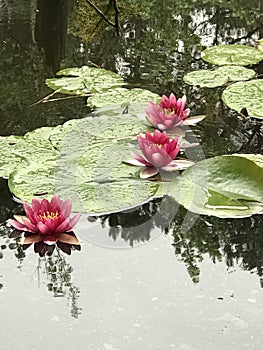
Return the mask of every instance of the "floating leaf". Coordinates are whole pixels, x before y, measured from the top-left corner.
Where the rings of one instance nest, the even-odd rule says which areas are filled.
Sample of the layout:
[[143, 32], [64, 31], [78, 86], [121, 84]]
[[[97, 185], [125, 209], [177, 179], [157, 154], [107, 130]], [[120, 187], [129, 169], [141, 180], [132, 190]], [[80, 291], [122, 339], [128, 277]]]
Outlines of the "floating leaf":
[[53, 128], [39, 128], [32, 132], [28, 133], [23, 136], [14, 136], [0, 137], [0, 145], [1, 149], [0, 160], [0, 177], [8, 178], [8, 177], [11, 172], [19, 167], [24, 167], [28, 165], [32, 162], [43, 162], [48, 159], [53, 158], [56, 156], [55, 150], [50, 143], [49, 138], [50, 133]]
[[54, 193], [58, 194], [63, 198], [72, 198], [74, 210], [95, 213], [109, 212], [123, 209], [137, 205], [152, 198], [160, 185], [154, 182], [141, 181], [138, 174], [140, 169], [124, 164], [123, 160], [129, 158], [131, 152], [137, 144], [135, 140], [138, 133], [146, 128], [145, 123], [134, 116], [126, 115], [114, 116], [114, 128], [111, 117], [105, 116], [94, 118], [87, 118], [68, 122], [63, 126], [55, 128], [49, 137], [60, 153], [56, 160], [51, 160], [44, 163], [33, 163], [26, 167], [20, 168], [12, 173], [9, 180], [10, 189], [20, 199], [30, 202], [33, 196], [51, 197]]
[[212, 88], [224, 85], [228, 80], [227, 76], [222, 75], [216, 70], [197, 70], [199, 71], [194, 71], [187, 74], [183, 77], [183, 80], [188, 84], [197, 86], [204, 87]]
[[101, 68], [97, 68], [85, 66], [79, 68], [75, 67], [71, 68], [67, 68], [59, 71], [56, 75], [61, 77], [57, 78], [46, 79], [46, 83], [51, 89], [55, 90], [59, 90], [59, 92], [67, 94], [81, 95], [85, 95], [88, 93], [101, 93], [113, 88], [118, 87], [124, 84], [123, 78], [119, 75], [110, 71]]
[[60, 149], [61, 146], [68, 148], [69, 143], [72, 150], [81, 148], [82, 141], [83, 142], [85, 147], [89, 142], [93, 142], [98, 139], [102, 140], [106, 140], [110, 142], [114, 142], [117, 140], [129, 140], [136, 137], [140, 132], [152, 130], [144, 120], [140, 120], [136, 116], [128, 114], [118, 115], [109, 115], [105, 114], [98, 117], [89, 117], [81, 119], [71, 120], [53, 129], [50, 138], [51, 143], [56, 149]]
[[227, 106], [239, 112], [244, 108], [246, 108], [248, 112], [249, 116], [261, 119], [263, 118], [263, 80], [257, 79], [259, 80], [253, 80], [246, 82], [238, 82], [231, 85], [226, 88], [222, 95], [223, 102], [227, 104]]
[[21, 150], [25, 145], [24, 141], [23, 141], [22, 137], [19, 137], [11, 135], [11, 136], [4, 137], [0, 137], [0, 146], [1, 150], [0, 157], [0, 177], [7, 178], [8, 178], [9, 174], [18, 167], [20, 166], [24, 166], [28, 165], [28, 161], [27, 161], [26, 157], [23, 156], [23, 152]]
[[24, 201], [30, 202], [34, 196], [50, 198], [56, 193], [63, 198], [71, 198], [74, 211], [93, 213], [102, 213], [123, 210], [140, 204], [151, 199], [156, 193], [161, 184], [149, 181], [140, 181], [138, 174], [138, 169], [122, 163], [123, 157], [128, 157], [130, 150], [119, 144], [113, 145], [108, 142], [88, 146], [84, 154], [79, 161], [71, 155], [67, 155], [63, 156], [55, 162], [48, 162], [44, 165], [39, 163], [32, 164], [25, 168], [20, 168], [12, 173], [9, 180], [9, 185], [10, 189], [16, 196]]
[[242, 81], [252, 79], [256, 74], [254, 70], [243, 67], [237, 66], [222, 66], [224, 67], [219, 67], [217, 70], [220, 74], [225, 75], [228, 79], [228, 81]]
[[248, 80], [254, 77], [256, 73], [253, 70], [238, 66], [224, 66], [218, 68], [214, 70], [204, 70], [194, 71], [187, 74], [183, 78], [185, 82], [191, 85], [196, 85], [196, 86], [212, 88], [224, 85], [229, 81], [233, 81]]
[[[148, 90], [136, 88], [131, 89], [121, 88], [117, 88], [104, 93], [103, 95], [97, 94], [88, 98], [88, 106], [98, 108], [103, 108], [108, 107], [114, 105], [120, 106], [131, 105], [134, 103], [137, 105], [141, 103], [145, 103], [146, 108], [148, 101], [159, 102], [161, 98], [160, 96]], [[133, 112], [131, 109], [129, 112]]]
[[244, 66], [248, 65], [255, 64], [263, 60], [263, 55], [260, 51], [255, 48], [249, 46], [232, 44], [233, 45], [221, 45], [209, 47], [203, 51], [201, 56], [204, 61], [209, 62], [213, 64], [220, 65], [237, 65]]
[[250, 159], [248, 160], [251, 160], [256, 163], [256, 164], [262, 168], [263, 168], [263, 155], [261, 154], [235, 154], [233, 155], [240, 156]]
[[174, 179], [166, 185], [165, 191], [181, 204], [187, 209], [195, 213], [223, 217], [245, 217], [257, 213], [263, 213], [263, 169], [259, 167], [256, 163], [244, 156], [220, 156], [204, 160], [185, 170], [182, 175]]

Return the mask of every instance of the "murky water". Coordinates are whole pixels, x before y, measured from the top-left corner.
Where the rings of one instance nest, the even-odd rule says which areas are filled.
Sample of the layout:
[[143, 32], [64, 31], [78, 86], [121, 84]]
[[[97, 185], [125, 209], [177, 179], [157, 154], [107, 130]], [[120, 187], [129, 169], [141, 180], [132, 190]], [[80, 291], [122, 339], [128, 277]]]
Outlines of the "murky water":
[[[97, 218], [82, 217], [75, 230], [82, 242], [81, 251], [75, 251], [69, 256], [58, 250], [50, 257], [40, 258], [31, 247], [24, 251], [18, 241], [7, 237], [10, 231], [5, 221], [16, 213], [22, 213], [21, 206], [13, 201], [5, 180], [0, 182], [0, 256], [1, 260], [0, 287], [1, 311], [0, 344], [3, 349], [31, 350], [44, 348], [105, 350], [164, 349], [188, 350], [233, 349], [261, 349], [263, 338], [261, 323], [262, 317], [263, 255], [262, 216], [258, 215], [243, 219], [223, 219], [190, 215], [182, 208], [177, 208], [174, 221], [169, 210], [175, 203], [165, 202], [167, 213], [160, 212], [160, 201], [145, 204], [136, 210]], [[81, 98], [73, 98], [55, 102], [34, 104], [51, 92], [45, 85], [45, 79], [54, 75], [59, 68], [84, 65], [90, 62], [121, 74], [130, 86], [139, 86], [161, 94], [168, 94], [172, 91], [177, 95], [187, 94], [192, 114], [206, 114], [207, 118], [195, 130], [195, 136], [199, 139], [206, 157], [237, 152], [262, 153], [262, 126], [243, 120], [220, 102], [221, 89], [197, 89], [184, 84], [182, 78], [185, 73], [198, 68], [211, 67], [200, 60], [200, 52], [205, 46], [223, 43], [244, 43], [253, 45], [263, 34], [263, 12], [262, 1], [204, 1], [119, 1], [121, 30], [119, 36], [83, 1], [42, 0], [0, 1], [0, 107], [1, 135], [22, 134], [41, 126], [54, 126], [72, 118], [83, 118], [90, 112]], [[96, 1], [111, 19], [111, 12], [107, 10], [107, 1]], [[262, 75], [263, 67], [260, 63], [255, 69]], [[181, 228], [186, 222], [188, 229], [182, 232]]]

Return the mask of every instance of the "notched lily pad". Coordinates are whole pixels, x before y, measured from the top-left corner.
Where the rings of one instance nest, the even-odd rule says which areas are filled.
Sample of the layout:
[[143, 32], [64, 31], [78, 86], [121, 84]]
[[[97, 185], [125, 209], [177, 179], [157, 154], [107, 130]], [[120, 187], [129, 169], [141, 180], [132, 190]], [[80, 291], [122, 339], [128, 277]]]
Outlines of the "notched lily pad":
[[204, 50], [201, 54], [202, 59], [207, 62], [218, 65], [235, 65], [244, 66], [248, 65], [255, 64], [263, 60], [263, 55], [260, 51], [255, 48], [249, 46], [233, 44], [231, 45], [221, 45], [209, 47]]
[[248, 115], [259, 119], [263, 119], [263, 80], [257, 79], [258, 80], [253, 80], [246, 82], [238, 82], [231, 85], [226, 88], [222, 94], [222, 98], [225, 104], [229, 107], [239, 112], [244, 108], [248, 111]]

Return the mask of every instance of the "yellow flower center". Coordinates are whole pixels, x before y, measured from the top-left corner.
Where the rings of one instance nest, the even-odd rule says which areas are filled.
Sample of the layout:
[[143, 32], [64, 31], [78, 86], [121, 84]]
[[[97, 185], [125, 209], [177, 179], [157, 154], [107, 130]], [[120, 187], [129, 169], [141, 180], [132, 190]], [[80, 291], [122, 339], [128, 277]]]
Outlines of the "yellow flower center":
[[58, 218], [59, 214], [58, 212], [52, 212], [46, 211], [48, 212], [45, 212], [41, 215], [39, 215], [40, 218], [45, 220], [50, 219], [54, 220]]
[[175, 112], [176, 111], [172, 108], [164, 108], [164, 112], [166, 116], [167, 115], [169, 117], [171, 117]]

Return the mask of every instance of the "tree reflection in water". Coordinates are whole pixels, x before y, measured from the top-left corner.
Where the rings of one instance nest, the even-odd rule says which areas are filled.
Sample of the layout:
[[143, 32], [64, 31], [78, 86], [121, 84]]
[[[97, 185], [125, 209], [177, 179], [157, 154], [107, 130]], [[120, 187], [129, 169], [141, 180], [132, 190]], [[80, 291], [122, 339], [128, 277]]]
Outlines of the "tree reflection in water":
[[160, 212], [160, 204], [164, 204], [161, 200], [145, 204], [141, 208], [134, 212], [130, 213], [117, 213], [102, 217], [102, 224], [108, 223], [109, 229], [109, 235], [114, 240], [120, 237], [131, 245], [139, 241], [144, 242], [150, 240], [151, 236], [150, 231], [155, 227], [159, 227], [161, 231], [165, 234], [173, 236], [173, 243], [175, 254], [185, 265], [190, 276], [193, 282], [199, 282], [200, 269], [199, 265], [207, 254], [214, 263], [221, 261], [225, 261], [227, 267], [240, 266], [241, 269], [248, 271], [252, 273], [257, 273], [260, 278], [261, 287], [263, 287], [263, 238], [262, 233], [263, 217], [259, 215], [241, 219], [224, 219], [215, 217], [192, 215], [187, 227], [184, 222], [187, 211], [183, 207], [179, 207], [175, 217], [171, 220], [172, 207], [176, 204], [173, 199], [165, 196], [165, 204], [167, 211], [167, 217], [164, 216], [164, 211]]

